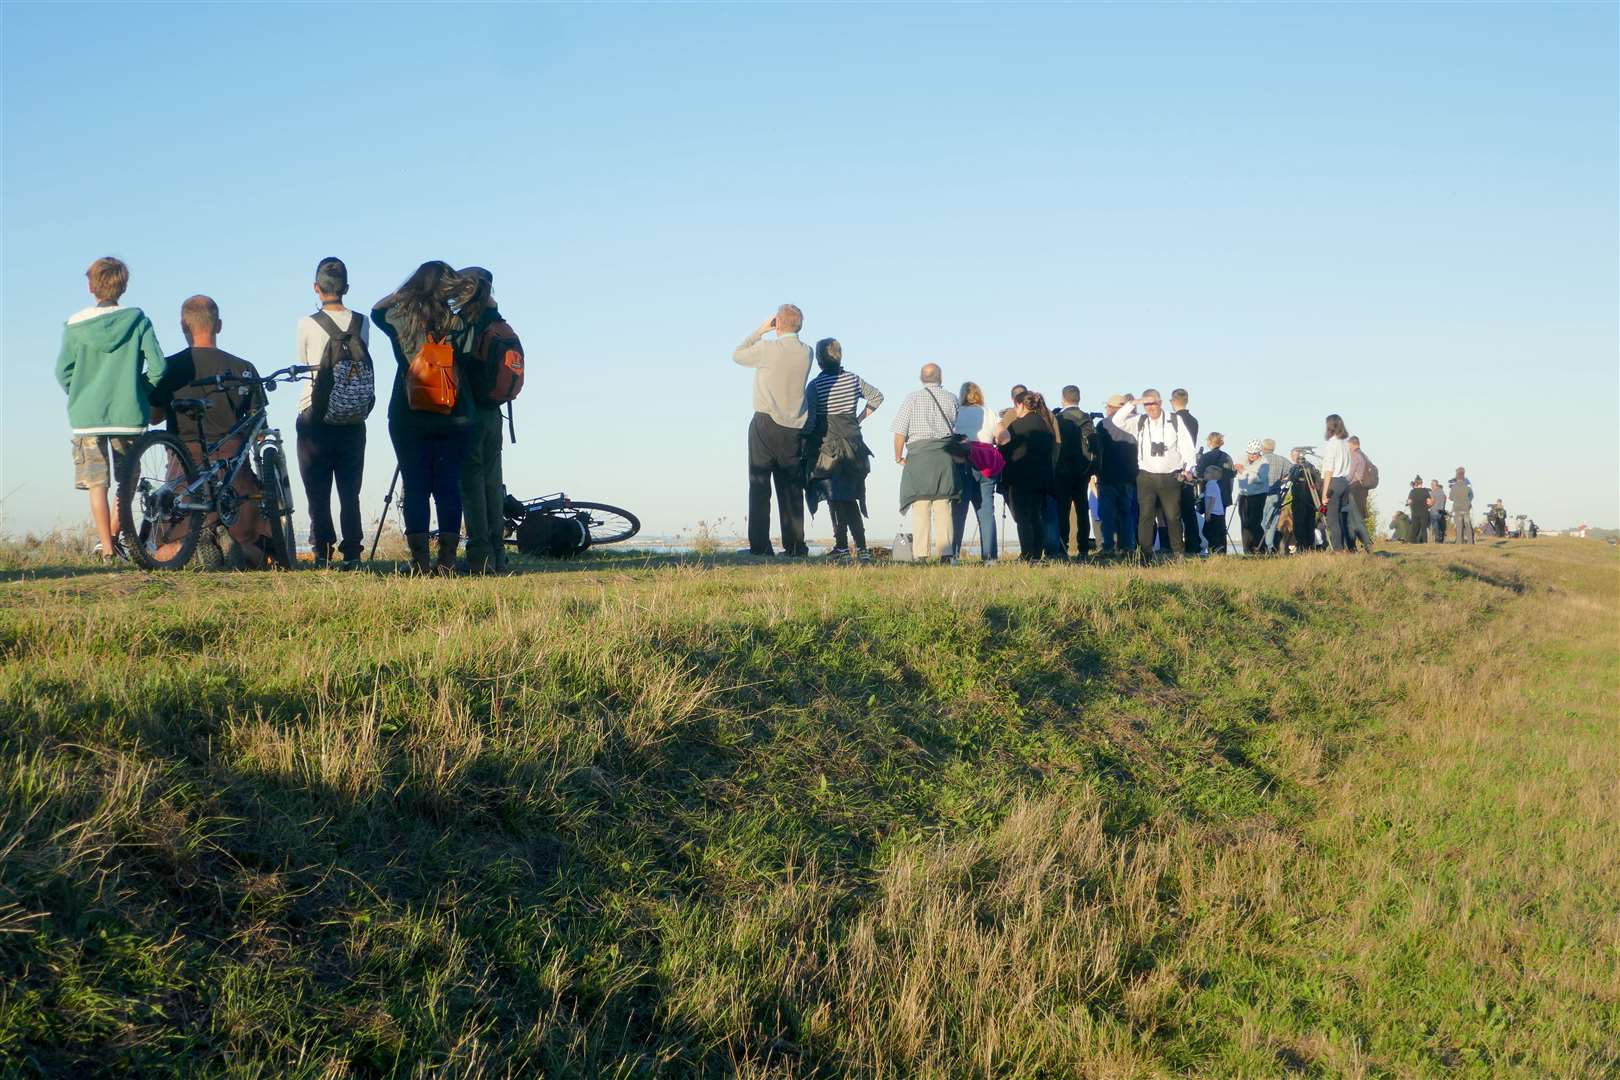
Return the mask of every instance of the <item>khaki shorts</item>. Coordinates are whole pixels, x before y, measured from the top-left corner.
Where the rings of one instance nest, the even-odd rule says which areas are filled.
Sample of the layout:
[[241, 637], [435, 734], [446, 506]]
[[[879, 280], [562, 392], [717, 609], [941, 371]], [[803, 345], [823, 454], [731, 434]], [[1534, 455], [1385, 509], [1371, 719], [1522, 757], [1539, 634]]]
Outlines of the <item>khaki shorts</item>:
[[128, 435], [76, 435], [71, 438], [76, 489], [87, 490], [93, 487], [110, 487], [137, 437]]

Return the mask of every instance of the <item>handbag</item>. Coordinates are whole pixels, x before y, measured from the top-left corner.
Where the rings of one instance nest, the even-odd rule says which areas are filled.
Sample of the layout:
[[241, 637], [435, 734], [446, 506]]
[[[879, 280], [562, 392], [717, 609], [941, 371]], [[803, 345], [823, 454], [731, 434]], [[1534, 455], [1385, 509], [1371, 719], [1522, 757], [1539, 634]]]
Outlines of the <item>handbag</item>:
[[943, 450], [954, 461], [961, 463], [967, 463], [970, 459], [967, 436], [952, 431], [954, 425], [944, 412], [942, 407], [931, 391], [925, 391], [935, 405], [941, 417], [946, 423], [947, 429], [952, 432], [946, 436], [944, 440]]

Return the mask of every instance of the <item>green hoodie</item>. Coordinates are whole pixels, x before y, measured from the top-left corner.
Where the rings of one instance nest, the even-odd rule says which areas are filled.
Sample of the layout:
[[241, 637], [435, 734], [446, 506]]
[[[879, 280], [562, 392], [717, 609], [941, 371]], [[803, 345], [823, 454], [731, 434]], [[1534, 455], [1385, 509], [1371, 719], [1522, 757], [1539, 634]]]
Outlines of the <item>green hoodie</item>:
[[140, 309], [113, 306], [88, 308], [68, 318], [56, 367], [56, 378], [68, 396], [68, 414], [74, 435], [138, 434], [146, 429], [150, 411], [149, 397], [152, 386], [163, 376], [166, 365], [151, 322]]

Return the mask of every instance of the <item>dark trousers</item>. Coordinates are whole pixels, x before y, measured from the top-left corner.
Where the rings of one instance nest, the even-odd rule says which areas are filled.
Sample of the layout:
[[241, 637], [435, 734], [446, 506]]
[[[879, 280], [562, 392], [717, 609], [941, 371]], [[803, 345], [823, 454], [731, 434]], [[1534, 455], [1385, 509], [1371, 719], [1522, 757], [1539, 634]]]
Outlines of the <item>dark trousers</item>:
[[1344, 516], [1350, 509], [1349, 487], [1347, 479], [1335, 476], [1330, 482], [1326, 494], [1326, 525], [1331, 550], [1338, 552], [1346, 548], [1346, 529]]
[[1043, 557], [1046, 528], [1045, 515], [1048, 492], [1012, 488], [1010, 494], [1010, 503], [1017, 529], [1020, 551], [1020, 558], [1026, 561], [1035, 561]]
[[1120, 483], [1099, 483], [1099, 521], [1102, 533], [1102, 547], [1105, 552], [1125, 552], [1136, 547], [1136, 529], [1137, 513], [1134, 482]]
[[1411, 535], [1410, 539], [1412, 543], [1426, 543], [1430, 524], [1430, 515], [1426, 510], [1421, 513], [1413, 513], [1411, 519]]
[[1262, 553], [1264, 538], [1264, 509], [1267, 496], [1263, 495], [1242, 495], [1239, 499], [1239, 512], [1244, 553], [1252, 555]]
[[1196, 554], [1202, 550], [1200, 535], [1199, 502], [1193, 485], [1183, 483], [1181, 494], [1181, 512], [1185, 549]]
[[[296, 452], [311, 524], [310, 543], [318, 558], [329, 558], [335, 544], [345, 560], [359, 559], [364, 546], [363, 529], [359, 499], [364, 467], [366, 433], [365, 424], [333, 425], [300, 414], [296, 421]], [[330, 502], [333, 485], [337, 488], [342, 542], [338, 545], [338, 534], [334, 526]]]
[[755, 554], [772, 554], [770, 531], [771, 488], [774, 480], [783, 550], [787, 555], [804, 555], [808, 550], [804, 541], [804, 492], [801, 457], [801, 431], [778, 424], [765, 413], [755, 413], [749, 428], [749, 508], [748, 531], [750, 551]]
[[500, 408], [495, 406], [479, 406], [474, 415], [474, 422], [460, 470], [460, 490], [467, 536], [466, 554], [469, 565], [484, 569], [499, 569], [504, 563], [504, 530], [502, 467], [503, 418]]
[[1164, 515], [1169, 544], [1175, 555], [1184, 555], [1184, 536], [1182, 524], [1181, 498], [1183, 483], [1177, 474], [1158, 474], [1143, 471], [1137, 476], [1138, 512], [1137, 532], [1139, 549], [1144, 558], [1151, 555], [1156, 520], [1160, 514]]
[[462, 507], [460, 491], [461, 468], [468, 440], [468, 428], [443, 429], [426, 433], [390, 427], [390, 437], [396, 452], [404, 488], [401, 503], [407, 535], [429, 532], [430, 504], [436, 508], [439, 534], [459, 537]]
[[1207, 544], [1210, 554], [1225, 554], [1227, 545], [1227, 528], [1224, 514], [1206, 513], [1203, 520], [1202, 533], [1203, 541]]
[[859, 502], [840, 500], [828, 502], [834, 528], [834, 538], [835, 548], [846, 550], [849, 546], [848, 539], [853, 535], [855, 549], [866, 550], [866, 540]]
[[1074, 514], [1076, 524], [1075, 551], [1078, 556], [1083, 557], [1089, 554], [1091, 546], [1088, 492], [1089, 476], [1072, 477], [1058, 476], [1055, 493], [1058, 537], [1060, 550], [1067, 555], [1069, 545], [1070, 515]]

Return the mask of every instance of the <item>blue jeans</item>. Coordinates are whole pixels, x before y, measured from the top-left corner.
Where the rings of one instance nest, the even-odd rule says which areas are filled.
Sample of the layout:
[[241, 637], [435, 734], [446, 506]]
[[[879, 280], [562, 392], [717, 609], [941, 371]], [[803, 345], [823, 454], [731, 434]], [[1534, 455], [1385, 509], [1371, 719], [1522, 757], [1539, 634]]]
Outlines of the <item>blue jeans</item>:
[[1098, 484], [1098, 514], [1104, 552], [1128, 552], [1136, 547], [1136, 526], [1137, 510], [1134, 483], [1129, 482], [1120, 484]]
[[1262, 515], [1262, 528], [1266, 550], [1275, 551], [1277, 546], [1277, 531], [1280, 520], [1280, 514], [1282, 498], [1281, 494], [1268, 494], [1265, 499]]
[[976, 508], [981, 556], [985, 560], [990, 561], [998, 558], [997, 539], [994, 511], [994, 495], [997, 483], [996, 479], [984, 477], [970, 465], [958, 465], [959, 477], [959, 489], [964, 495], [954, 503], [952, 510], [954, 528], [952, 545], [948, 555], [953, 558], [959, 557], [965, 531], [964, 527], [970, 502]]
[[390, 436], [396, 451], [403, 487], [401, 505], [407, 534], [428, 533], [430, 517], [430, 502], [437, 508], [438, 530], [441, 535], [459, 537], [462, 507], [460, 487], [461, 468], [470, 433], [468, 428], [450, 428], [426, 433], [390, 428]]
[[1058, 559], [1066, 558], [1066, 551], [1060, 533], [1058, 520], [1059, 510], [1057, 498], [1049, 494], [1045, 499], [1044, 553], [1047, 558]]

